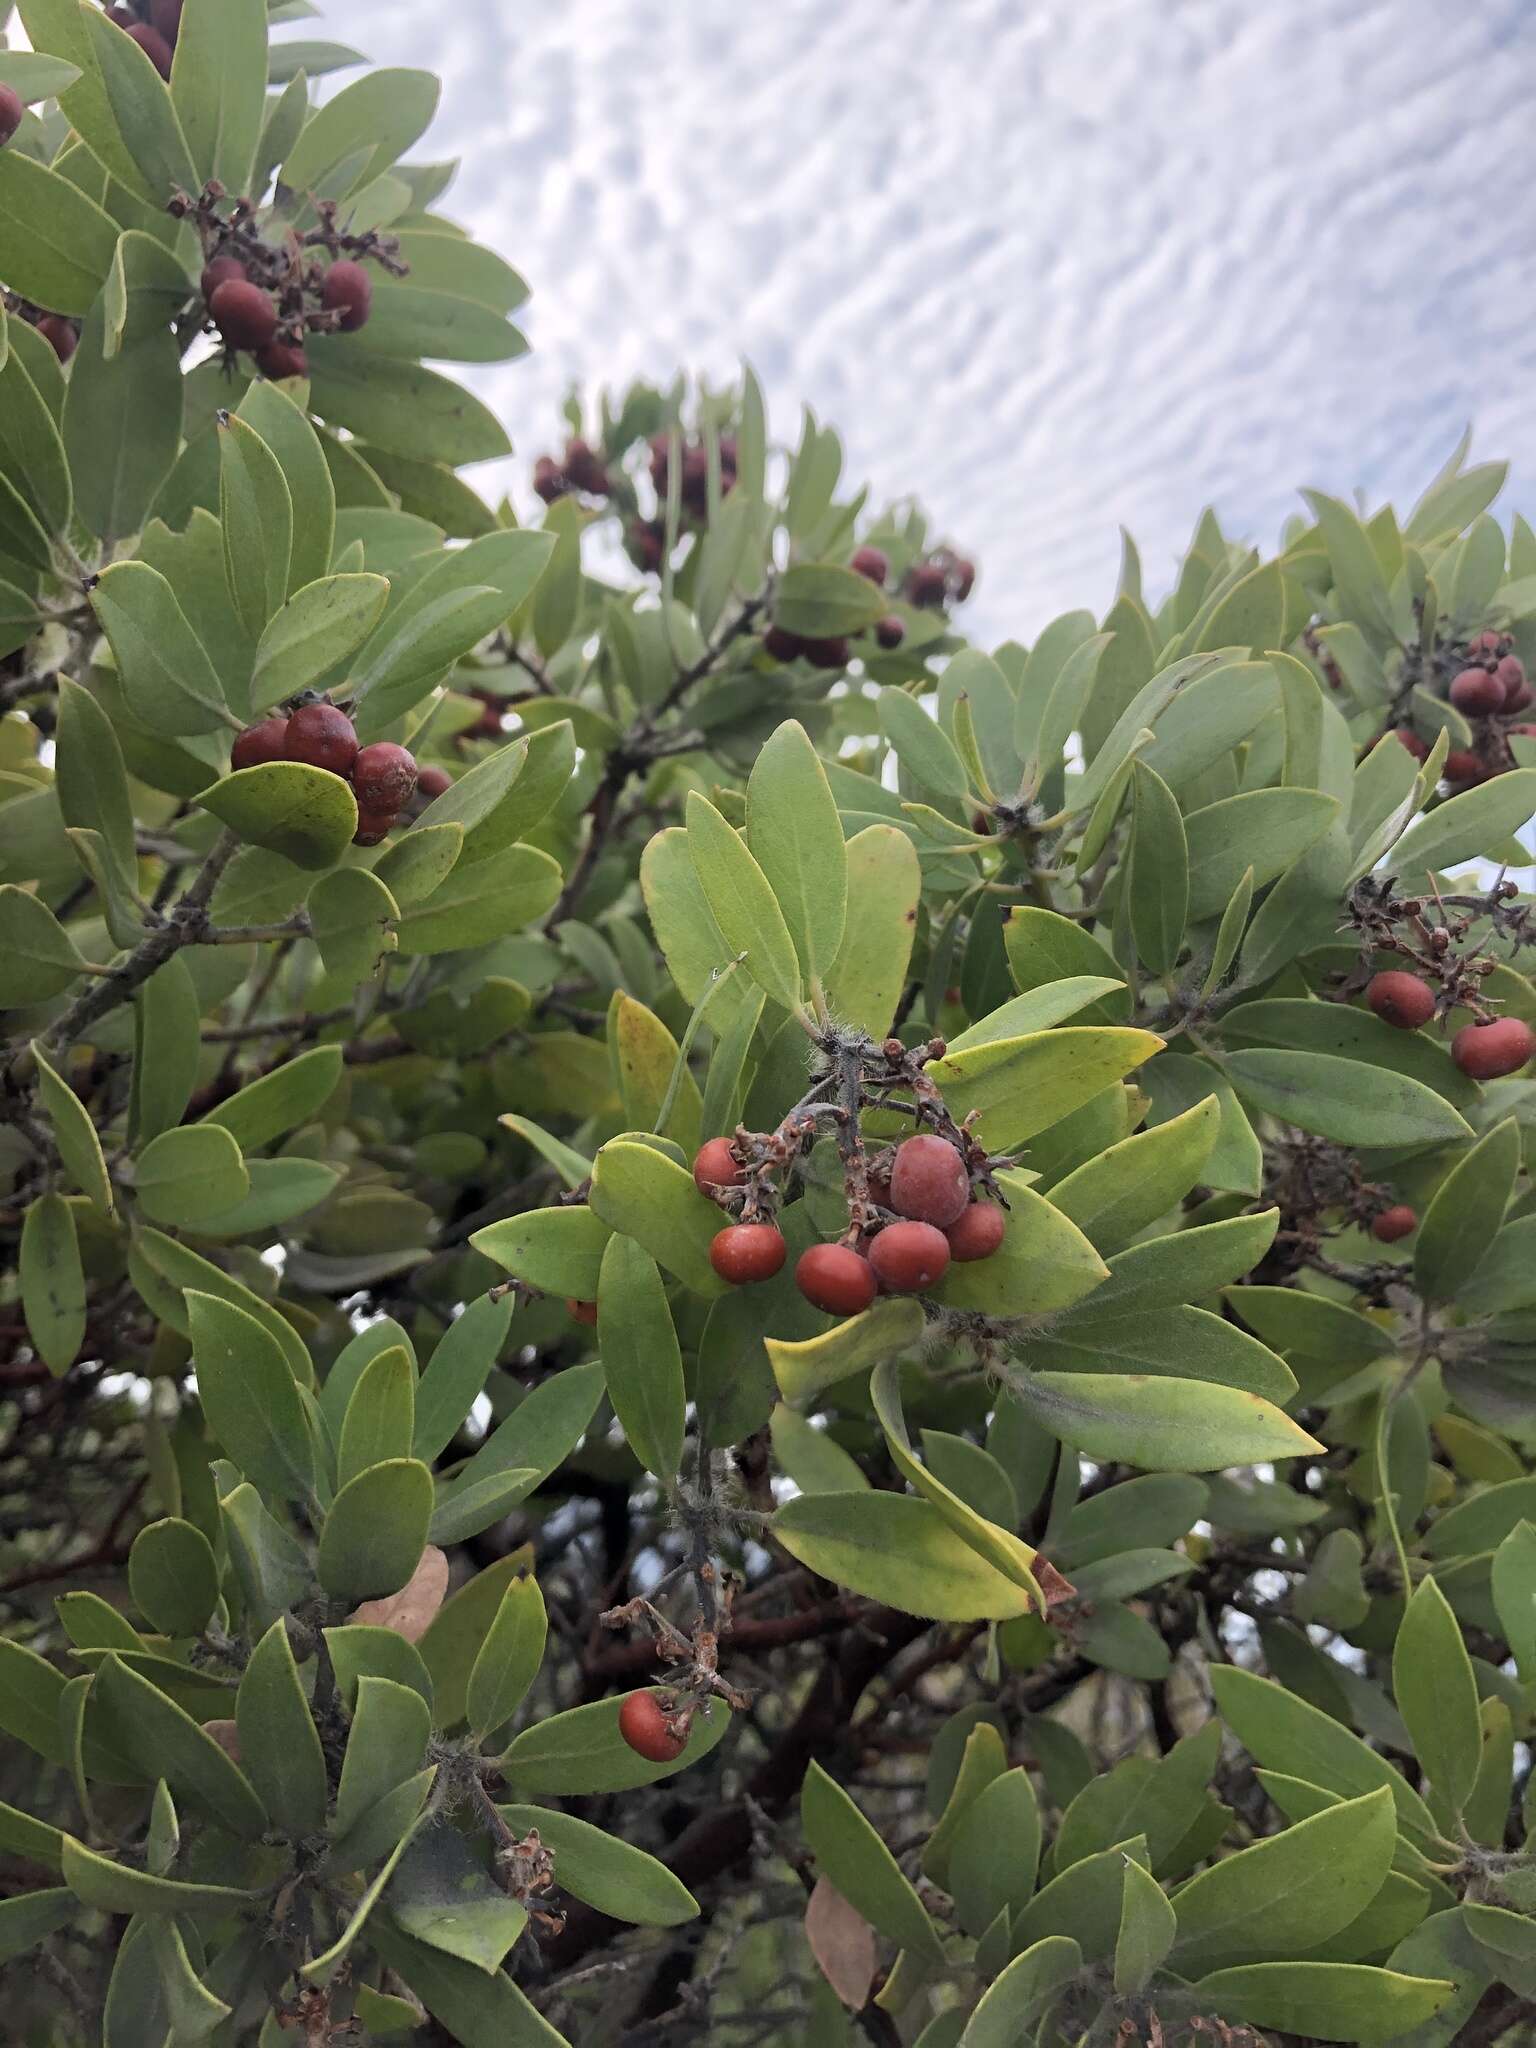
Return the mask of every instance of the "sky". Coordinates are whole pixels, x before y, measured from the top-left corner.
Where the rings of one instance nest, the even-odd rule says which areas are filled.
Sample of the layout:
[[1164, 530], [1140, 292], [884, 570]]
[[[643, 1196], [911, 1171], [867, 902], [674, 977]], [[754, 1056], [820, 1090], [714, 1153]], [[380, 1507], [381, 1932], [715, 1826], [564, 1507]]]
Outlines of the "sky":
[[1152, 591], [1165, 587], [1204, 503], [1214, 503], [1229, 534], [1272, 546], [1303, 485], [1409, 505], [1470, 422], [1476, 454], [1513, 460], [1504, 508], [1536, 509], [1535, 127], [1536, 23], [1527, 0], [818, 0], [572, 0], [532, 7], [495, 0], [324, 0], [324, 18], [284, 33], [335, 36], [380, 63], [430, 66], [445, 80], [438, 121], [414, 154], [465, 160], [441, 208], [500, 250], [530, 281], [529, 358], [467, 373], [506, 421], [519, 455], [509, 474], [470, 479], [525, 499], [533, 456], [558, 444], [564, 392], [690, 369], [724, 379], [747, 357], [765, 382], [774, 437], [792, 440], [803, 401], [844, 434], [852, 475], [869, 478], [877, 501], [913, 493], [982, 571], [965, 627], [982, 642], [1032, 634], [1063, 609], [1111, 601], [1123, 523], [1140, 542]]

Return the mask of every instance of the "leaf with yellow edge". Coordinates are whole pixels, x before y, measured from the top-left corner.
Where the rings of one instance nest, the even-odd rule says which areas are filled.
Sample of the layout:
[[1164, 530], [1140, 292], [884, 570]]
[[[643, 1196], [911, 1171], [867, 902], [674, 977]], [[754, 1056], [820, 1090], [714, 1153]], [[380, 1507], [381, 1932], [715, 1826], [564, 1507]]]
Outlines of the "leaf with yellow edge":
[[978, 1112], [978, 1136], [992, 1150], [1010, 1150], [1050, 1127], [1159, 1052], [1164, 1042], [1152, 1032], [1120, 1027], [1064, 1027], [976, 1046], [928, 1064], [927, 1073], [942, 1091], [947, 1107], [957, 1120]]

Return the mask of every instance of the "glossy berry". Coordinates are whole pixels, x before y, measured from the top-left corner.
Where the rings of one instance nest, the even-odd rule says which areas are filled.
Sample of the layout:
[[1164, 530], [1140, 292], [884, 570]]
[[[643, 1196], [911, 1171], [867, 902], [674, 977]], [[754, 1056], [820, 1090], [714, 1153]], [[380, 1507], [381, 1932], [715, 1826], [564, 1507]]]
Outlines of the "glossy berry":
[[884, 1227], [870, 1244], [869, 1263], [884, 1290], [895, 1293], [919, 1293], [938, 1282], [950, 1262], [950, 1248], [943, 1232], [928, 1222], [902, 1221]]
[[1423, 740], [1409, 728], [1405, 727], [1394, 728], [1394, 736], [1416, 761], [1422, 762], [1427, 759], [1430, 750]]
[[926, 607], [941, 605], [947, 594], [947, 580], [944, 570], [935, 563], [918, 563], [909, 570], [906, 581], [906, 593], [915, 606]]
[[545, 454], [539, 456], [535, 463], [533, 475], [533, 489], [544, 503], [551, 504], [567, 493], [569, 487], [567, 479], [552, 456]]
[[358, 822], [353, 837], [353, 843], [361, 846], [372, 846], [382, 843], [397, 821], [398, 810], [388, 807], [372, 807], [360, 803], [358, 807]]
[[711, 1262], [716, 1274], [732, 1285], [748, 1285], [768, 1280], [780, 1271], [787, 1255], [787, 1244], [782, 1234], [773, 1224], [730, 1224], [713, 1238], [710, 1249]]
[[0, 82], [0, 148], [9, 143], [19, 128], [25, 113], [24, 103], [14, 87]]
[[392, 742], [376, 742], [360, 748], [352, 764], [351, 777], [360, 807], [397, 812], [407, 803], [417, 787], [418, 771], [414, 756], [404, 747]]
[[1452, 1057], [1462, 1072], [1479, 1081], [1496, 1079], [1515, 1073], [1527, 1064], [1536, 1050], [1536, 1034], [1524, 1020], [1505, 1015], [1486, 1024], [1470, 1024], [1456, 1033], [1451, 1042]]
[[172, 47], [163, 34], [156, 27], [136, 22], [125, 29], [125, 33], [138, 44], [163, 79], [169, 82], [172, 66]]
[[876, 640], [881, 648], [891, 650], [901, 645], [905, 637], [905, 624], [901, 617], [894, 614], [883, 616], [877, 623], [874, 629]]
[[1536, 695], [1528, 680], [1523, 679], [1506, 696], [1504, 710], [1508, 713], [1523, 711], [1536, 701]]
[[848, 1245], [823, 1243], [810, 1246], [797, 1260], [794, 1278], [800, 1293], [816, 1307], [830, 1314], [841, 1316], [858, 1315], [871, 1304], [877, 1291], [875, 1275], [866, 1259]]
[[954, 567], [954, 595], [957, 602], [964, 602], [970, 595], [974, 587], [976, 571], [973, 563], [966, 558], [957, 558]]
[[1455, 785], [1468, 786], [1479, 783], [1487, 779], [1488, 772], [1479, 756], [1467, 749], [1455, 749], [1448, 753], [1444, 763], [1442, 773], [1447, 782]]
[[341, 332], [355, 332], [366, 324], [370, 314], [373, 286], [371, 277], [362, 264], [342, 259], [332, 264], [326, 272], [321, 285], [321, 300], [323, 308], [340, 315], [338, 323]]
[[231, 766], [233, 770], [240, 770], [284, 759], [289, 721], [285, 715], [274, 714], [245, 728], [236, 736], [231, 749]]
[[1506, 704], [1516, 697], [1526, 684], [1526, 674], [1522, 663], [1517, 656], [1505, 655], [1495, 665], [1493, 675], [1502, 687]]
[[229, 282], [249, 282], [249, 275], [244, 263], [232, 254], [221, 254], [211, 259], [201, 272], [200, 287], [205, 301], [211, 301], [213, 295], [220, 285]]
[[1375, 974], [1365, 989], [1366, 1005], [1382, 1020], [1398, 1029], [1415, 1030], [1427, 1023], [1434, 1014], [1435, 998], [1431, 986], [1417, 975], [1399, 970], [1388, 970]]
[[631, 1749], [651, 1763], [673, 1762], [686, 1748], [687, 1737], [672, 1728], [654, 1694], [642, 1691], [626, 1696], [619, 1709], [618, 1724], [621, 1737]]
[[351, 720], [335, 706], [327, 702], [315, 702], [304, 706], [290, 716], [284, 751], [287, 759], [323, 769], [340, 776], [348, 776], [358, 753], [358, 742]]
[[854, 571], [877, 585], [883, 586], [888, 578], [889, 564], [886, 554], [879, 548], [866, 544], [858, 548], [851, 558], [850, 566]]
[[904, 1141], [897, 1149], [890, 1176], [891, 1206], [901, 1215], [942, 1229], [956, 1222], [970, 1201], [970, 1183], [965, 1163], [953, 1144], [935, 1134], [920, 1134]]
[[429, 765], [419, 769], [416, 786], [418, 796], [433, 800], [447, 792], [452, 786], [452, 778], [441, 766]]
[[277, 326], [277, 309], [271, 295], [247, 279], [231, 278], [216, 286], [209, 299], [209, 310], [225, 342], [234, 349], [260, 350], [273, 340]]
[[1475, 716], [1486, 715], [1503, 707], [1506, 692], [1503, 682], [1485, 668], [1473, 667], [1458, 672], [1450, 685], [1449, 694], [1451, 703], [1461, 710]]
[[805, 658], [815, 667], [827, 670], [840, 670], [846, 667], [850, 656], [850, 645], [847, 637], [805, 639], [802, 649]]
[[1413, 1208], [1405, 1204], [1399, 1204], [1386, 1209], [1374, 1218], [1370, 1227], [1372, 1235], [1380, 1242], [1389, 1243], [1395, 1242], [1411, 1234], [1417, 1227], [1418, 1218]]
[[276, 381], [308, 375], [307, 357], [303, 348], [288, 341], [273, 339], [256, 353], [256, 364], [266, 378]]
[[720, 1188], [741, 1186], [745, 1172], [734, 1156], [728, 1140], [722, 1136], [704, 1142], [697, 1154], [692, 1169], [695, 1182], [701, 1193], [714, 1200]]
[[78, 347], [78, 331], [72, 322], [64, 316], [50, 313], [42, 316], [37, 323], [37, 331], [50, 345], [61, 364], [69, 361]]
[[769, 626], [764, 636], [764, 649], [773, 660], [782, 663], [787, 663], [799, 658], [805, 650], [806, 644], [800, 635], [791, 632], [777, 625]]
[[591, 1327], [595, 1327], [598, 1319], [598, 1306], [596, 1302], [567, 1297], [565, 1305], [572, 1318], [579, 1323]]
[[972, 1202], [944, 1233], [949, 1244], [951, 1257], [958, 1262], [971, 1262], [989, 1257], [998, 1250], [1002, 1243], [1006, 1227], [1005, 1213], [997, 1204], [990, 1202]]

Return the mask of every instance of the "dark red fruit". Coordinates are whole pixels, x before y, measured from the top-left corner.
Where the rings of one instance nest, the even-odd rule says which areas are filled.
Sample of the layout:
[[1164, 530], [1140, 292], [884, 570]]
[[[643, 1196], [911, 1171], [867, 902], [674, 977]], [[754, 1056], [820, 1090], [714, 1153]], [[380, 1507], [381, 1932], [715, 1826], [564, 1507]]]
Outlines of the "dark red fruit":
[[756, 1284], [773, 1277], [783, 1266], [787, 1253], [786, 1241], [775, 1225], [758, 1223], [729, 1225], [712, 1239], [710, 1254], [712, 1266], [718, 1275], [732, 1285]]
[[397, 821], [398, 811], [393, 808], [381, 807], [377, 808], [359, 804], [357, 826], [353, 836], [353, 843], [362, 846], [372, 846], [382, 843]]
[[1416, 761], [1422, 762], [1427, 759], [1430, 749], [1418, 735], [1409, 728], [1401, 727], [1394, 729], [1394, 736]]
[[14, 87], [0, 82], [0, 148], [8, 144], [20, 127], [25, 111], [24, 103]]
[[898, 615], [892, 614], [881, 618], [874, 628], [876, 640], [881, 648], [890, 650], [900, 646], [905, 637], [905, 623]]
[[42, 316], [37, 322], [37, 331], [50, 345], [60, 363], [68, 363], [78, 347], [78, 331], [72, 322], [64, 316], [50, 313]]
[[552, 456], [545, 454], [536, 459], [533, 474], [533, 489], [544, 503], [552, 504], [567, 493], [569, 487], [567, 479]]
[[1417, 1227], [1418, 1218], [1413, 1208], [1405, 1203], [1388, 1208], [1373, 1219], [1370, 1227], [1372, 1235], [1379, 1241], [1386, 1243], [1395, 1242], [1411, 1234]]
[[826, 670], [840, 670], [846, 667], [850, 656], [850, 644], [846, 637], [808, 639], [804, 641], [802, 650], [806, 659], [815, 667]]
[[1442, 772], [1447, 783], [1468, 786], [1482, 782], [1488, 778], [1488, 771], [1479, 756], [1469, 750], [1457, 749], [1447, 753]]
[[1505, 1015], [1486, 1024], [1470, 1024], [1456, 1033], [1451, 1042], [1452, 1057], [1462, 1072], [1479, 1081], [1492, 1080], [1513, 1074], [1526, 1065], [1536, 1050], [1536, 1035], [1524, 1020]]
[[868, 1307], [876, 1295], [876, 1279], [867, 1259], [847, 1245], [822, 1243], [809, 1247], [797, 1261], [794, 1279], [802, 1295], [816, 1307], [837, 1316], [855, 1316]]
[[285, 715], [274, 714], [245, 728], [236, 736], [231, 749], [231, 768], [239, 770], [284, 759], [289, 720]]
[[574, 437], [567, 444], [562, 464], [565, 475], [578, 490], [594, 496], [604, 496], [608, 494], [609, 482], [606, 469], [600, 457], [583, 438]]
[[892, 1293], [919, 1293], [938, 1282], [950, 1262], [950, 1248], [943, 1231], [924, 1221], [904, 1221], [888, 1225], [873, 1239], [868, 1260], [883, 1288]]
[[595, 1327], [598, 1320], [598, 1306], [596, 1302], [567, 1297], [565, 1304], [572, 1318], [583, 1325]]
[[392, 742], [375, 742], [359, 750], [352, 764], [351, 777], [360, 807], [397, 812], [407, 803], [417, 787], [418, 769], [413, 755], [404, 747]]
[[909, 570], [906, 580], [906, 594], [914, 605], [921, 607], [941, 606], [947, 594], [947, 579], [943, 568], [934, 563], [917, 563]]
[[1506, 655], [1498, 660], [1493, 671], [1495, 679], [1502, 686], [1506, 705], [1514, 699], [1526, 684], [1526, 674], [1522, 663], [1517, 656]]
[[697, 1154], [693, 1166], [693, 1177], [701, 1193], [712, 1199], [716, 1199], [719, 1188], [741, 1186], [745, 1172], [734, 1156], [728, 1140], [722, 1136], [705, 1141]]
[[1496, 653], [1503, 643], [1502, 636], [1496, 631], [1489, 629], [1474, 635], [1468, 645], [1468, 654]]
[[964, 1159], [949, 1141], [934, 1134], [920, 1134], [904, 1141], [897, 1149], [890, 1176], [891, 1206], [901, 1215], [943, 1229], [956, 1222], [970, 1201], [970, 1182]]
[[1504, 708], [1507, 714], [1524, 710], [1536, 701], [1536, 694], [1527, 680], [1522, 680], [1506, 697]]
[[214, 256], [201, 272], [200, 286], [205, 301], [211, 301], [214, 293], [222, 284], [230, 282], [249, 282], [249, 275], [245, 265], [239, 258], [229, 254]]
[[773, 660], [782, 663], [787, 663], [799, 658], [806, 649], [806, 643], [801, 636], [777, 625], [769, 626], [764, 636], [764, 649]]
[[444, 769], [434, 764], [419, 768], [416, 786], [418, 796], [433, 800], [447, 792], [452, 786], [452, 779]]
[[621, 1736], [628, 1746], [642, 1757], [654, 1763], [667, 1763], [675, 1760], [686, 1747], [687, 1737], [673, 1729], [654, 1694], [642, 1691], [627, 1695], [620, 1705], [618, 1723]]
[[1003, 1210], [993, 1202], [972, 1202], [945, 1232], [952, 1258], [959, 1262], [971, 1262], [989, 1257], [1001, 1247], [1006, 1227], [1006, 1218]]
[[267, 378], [275, 381], [308, 376], [307, 355], [302, 347], [286, 341], [274, 339], [256, 353], [257, 366]]
[[226, 343], [234, 349], [260, 350], [273, 340], [277, 326], [277, 309], [271, 295], [247, 279], [231, 278], [216, 286], [209, 299], [209, 310]]
[[879, 548], [867, 544], [858, 548], [851, 558], [850, 566], [856, 573], [881, 586], [885, 584], [890, 569], [887, 555]]
[[633, 521], [628, 530], [628, 539], [632, 557], [643, 572], [656, 573], [661, 568], [665, 552], [664, 532], [657, 522]]
[[163, 80], [170, 80], [172, 66], [172, 51], [170, 43], [158, 29], [146, 24], [135, 22], [124, 31], [145, 53]]
[[366, 324], [370, 314], [373, 286], [371, 276], [361, 263], [343, 259], [332, 264], [324, 275], [321, 288], [321, 300], [323, 308], [340, 315], [338, 323], [341, 332], [355, 332]]
[[973, 563], [966, 558], [957, 558], [954, 564], [954, 597], [957, 602], [964, 602], [970, 595], [974, 587], [976, 571]]
[[1365, 989], [1366, 1005], [1382, 1020], [1399, 1029], [1416, 1031], [1431, 1019], [1435, 1010], [1435, 997], [1430, 985], [1418, 976], [1401, 970], [1389, 970], [1375, 974]]
[[177, 42], [185, 0], [150, 0], [150, 17], [153, 25], [173, 48]]
[[287, 759], [320, 768], [344, 777], [348, 775], [358, 754], [358, 741], [351, 719], [329, 702], [315, 702], [302, 707], [289, 718], [284, 751]]
[[1480, 666], [1463, 669], [1453, 678], [1449, 691], [1450, 702], [1459, 709], [1474, 716], [1486, 715], [1503, 707], [1506, 693], [1504, 683], [1496, 676]]

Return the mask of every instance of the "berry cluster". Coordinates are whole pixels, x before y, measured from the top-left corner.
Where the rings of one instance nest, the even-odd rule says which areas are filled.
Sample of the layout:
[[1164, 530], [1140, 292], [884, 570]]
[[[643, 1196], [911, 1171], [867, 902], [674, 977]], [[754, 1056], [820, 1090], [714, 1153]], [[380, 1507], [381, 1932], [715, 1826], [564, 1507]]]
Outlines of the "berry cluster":
[[[1521, 721], [1520, 714], [1529, 711], [1536, 697], [1510, 636], [1489, 628], [1476, 634], [1462, 647], [1450, 651], [1448, 676], [1439, 677], [1445, 699], [1473, 725], [1473, 744], [1449, 751], [1443, 767], [1443, 778], [1453, 791], [1466, 790], [1505, 772], [1514, 765], [1509, 743], [1511, 736], [1536, 737], [1536, 724]], [[1420, 762], [1428, 758], [1429, 746], [1409, 724], [1394, 727], [1396, 738]]]
[[607, 468], [600, 454], [579, 436], [567, 441], [563, 456], [559, 461], [547, 454], [538, 456], [534, 468], [533, 487], [537, 495], [548, 505], [564, 496], [576, 493], [595, 498], [608, 498], [612, 488]]
[[379, 845], [415, 796], [438, 797], [451, 785], [445, 770], [435, 767], [420, 768], [412, 754], [398, 743], [383, 741], [360, 747], [352, 721], [337, 705], [317, 698], [290, 712], [276, 712], [240, 731], [231, 747], [231, 769], [241, 770], [279, 761], [297, 762], [329, 772], [350, 783], [356, 798], [359, 816], [353, 843], [365, 846]]
[[962, 603], [969, 597], [974, 586], [976, 572], [973, 562], [946, 548], [937, 551], [913, 564], [908, 570], [902, 586], [903, 593], [914, 606], [921, 608], [939, 608], [951, 603]]
[[174, 50], [179, 36], [184, 0], [144, 0], [142, 5], [113, 4], [106, 8], [107, 18], [121, 28], [143, 51], [163, 80], [170, 81]]

